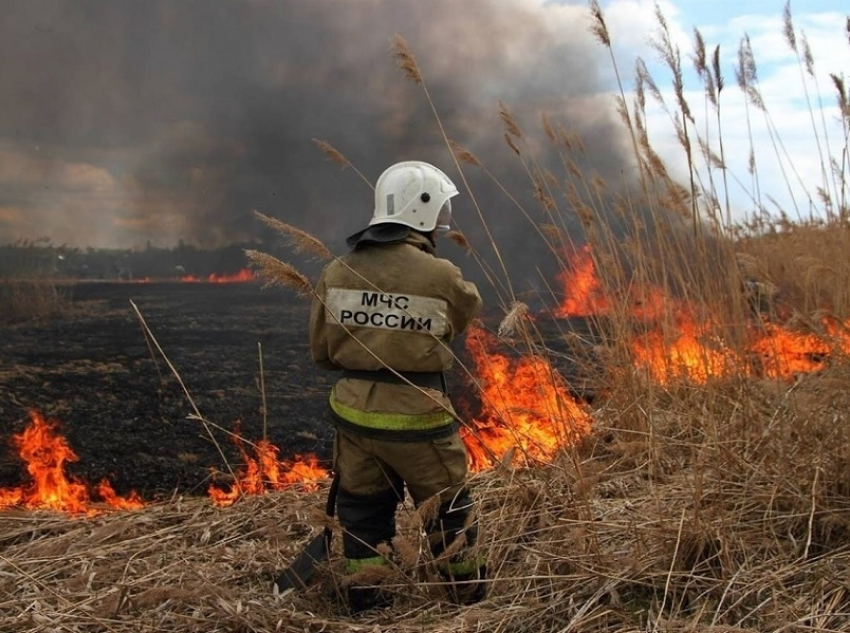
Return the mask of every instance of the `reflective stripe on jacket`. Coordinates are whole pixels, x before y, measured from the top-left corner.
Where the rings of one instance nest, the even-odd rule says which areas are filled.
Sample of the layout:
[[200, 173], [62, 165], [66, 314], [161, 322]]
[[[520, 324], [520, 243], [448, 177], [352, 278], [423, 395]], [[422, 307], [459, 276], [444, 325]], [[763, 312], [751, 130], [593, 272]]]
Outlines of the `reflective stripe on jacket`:
[[[454, 356], [448, 344], [468, 326], [481, 307], [481, 298], [475, 285], [464, 280], [459, 269], [447, 260], [435, 257], [432, 243], [422, 234], [412, 232], [404, 241], [359, 248], [328, 264], [320, 276], [311, 308], [310, 329], [311, 354], [315, 362], [324, 368], [372, 371], [387, 367], [400, 372], [439, 372], [451, 368]], [[336, 383], [331, 395], [331, 405], [337, 415], [355, 425], [387, 431], [425, 429], [452, 424], [454, 411], [447, 395], [438, 390], [361, 379], [343, 378]]]

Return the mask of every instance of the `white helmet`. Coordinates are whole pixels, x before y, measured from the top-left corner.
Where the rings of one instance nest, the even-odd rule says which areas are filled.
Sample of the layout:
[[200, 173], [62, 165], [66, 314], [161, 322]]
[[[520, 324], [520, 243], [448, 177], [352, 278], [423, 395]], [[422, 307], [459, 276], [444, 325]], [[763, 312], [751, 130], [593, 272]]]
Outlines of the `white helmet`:
[[401, 224], [423, 232], [429, 232], [433, 230], [448, 231], [451, 218], [451, 206], [450, 199], [460, 192], [443, 171], [427, 163], [418, 161], [407, 161], [393, 165], [384, 171], [377, 181], [375, 189], [375, 209], [369, 226], [387, 223]]

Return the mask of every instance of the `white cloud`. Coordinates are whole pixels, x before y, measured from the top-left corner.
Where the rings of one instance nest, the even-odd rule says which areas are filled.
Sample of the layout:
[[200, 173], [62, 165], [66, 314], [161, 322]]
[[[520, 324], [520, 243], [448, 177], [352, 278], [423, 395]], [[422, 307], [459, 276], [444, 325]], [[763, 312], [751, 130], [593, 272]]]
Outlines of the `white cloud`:
[[[680, 46], [687, 90], [686, 97], [698, 122], [698, 132], [708, 139], [714, 151], [719, 154], [714, 110], [708, 109], [708, 132], [702, 85], [695, 74], [690, 56], [693, 52], [693, 26], [698, 27], [709, 51], [720, 44], [722, 72], [727, 86], [721, 96], [722, 134], [729, 172], [743, 184], [730, 184], [730, 194], [739, 219], [754, 208], [749, 196], [756, 195], [748, 169], [751, 133], [757, 165], [762, 204], [772, 211], [776, 210], [767, 197], [773, 198], [792, 217], [809, 215], [809, 198], [814, 201], [817, 216], [824, 213], [816, 189], [824, 184], [823, 169], [827, 169], [830, 153], [835, 156], [844, 146], [833, 84], [828, 75], [850, 67], [850, 51], [843, 28], [844, 17], [837, 12], [805, 13], [792, 16], [799, 51], [802, 57], [804, 32], [814, 59], [815, 81], [803, 71], [783, 32], [782, 4], [777, 3], [775, 12], [767, 14], [722, 15], [721, 11], [711, 14], [718, 23], [690, 25], [686, 23], [688, 3], [680, 2], [676, 6], [661, 4], [674, 43]], [[670, 72], [659, 63], [648, 42], [649, 37], [658, 29], [651, 3], [640, 0], [615, 0], [606, 4], [605, 11], [613, 41], [617, 38], [616, 30], [631, 26], [631, 32], [620, 40], [623, 58], [644, 57], [670, 108], [675, 104], [670, 87]], [[684, 152], [676, 139], [670, 117], [653, 104], [647, 122], [653, 144], [672, 172], [682, 182], [688, 182]], [[745, 33], [749, 36], [758, 71], [759, 90], [767, 109], [770, 124], [763, 113], [750, 106], [748, 120], [744, 97], [737, 84], [735, 74], [738, 63], [738, 48]], [[715, 185], [721, 182], [722, 173], [714, 171]], [[827, 172], [827, 188], [833, 188], [832, 176]], [[703, 168], [702, 173], [707, 185], [707, 173]]]

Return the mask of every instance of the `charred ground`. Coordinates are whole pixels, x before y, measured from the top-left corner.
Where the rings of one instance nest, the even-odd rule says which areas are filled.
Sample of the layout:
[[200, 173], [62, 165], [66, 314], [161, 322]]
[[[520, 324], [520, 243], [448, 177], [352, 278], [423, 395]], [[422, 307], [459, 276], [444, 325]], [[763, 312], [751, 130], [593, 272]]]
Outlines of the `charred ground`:
[[[106, 477], [121, 495], [133, 490], [150, 500], [175, 494], [205, 494], [212, 475], [225, 481], [226, 463], [235, 469], [244, 461], [227, 431], [237, 431], [248, 442], [262, 439], [264, 430], [283, 458], [313, 452], [329, 468], [333, 433], [326, 419], [327, 392], [335, 376], [312, 365], [307, 336], [308, 302], [285, 291], [261, 288], [258, 283], [137, 283], [105, 282], [76, 284], [65, 288], [70, 306], [65, 315], [46, 321], [0, 327], [0, 487], [17, 486], [29, 480], [10, 438], [30, 424], [30, 409], [60, 423], [58, 429], [80, 459], [67, 465], [67, 473], [93, 484]], [[477, 414], [476, 398], [460, 396], [473, 393], [462, 370], [449, 373], [449, 388], [460, 411], [467, 416]], [[564, 375], [576, 376], [565, 354], [554, 363]], [[181, 378], [189, 396], [154, 345], [158, 343]], [[264, 422], [259, 352], [262, 348], [266, 411]], [[212, 435], [194, 415], [193, 403], [210, 425]], [[137, 306], [155, 341], [149, 338], [130, 301]], [[461, 340], [454, 349], [466, 361]]]
[[[58, 429], [80, 459], [67, 465], [67, 473], [93, 484], [107, 477], [120, 494], [134, 489], [147, 499], [160, 498], [177, 492], [204, 494], [213, 472], [227, 470], [216, 442], [233, 468], [243, 461], [226, 431], [237, 430], [244, 439], [255, 442], [263, 437], [264, 420], [259, 351], [263, 354], [267, 438], [286, 456], [313, 452], [329, 466], [332, 432], [325, 419], [327, 391], [334, 376], [313, 366], [307, 339], [308, 302], [281, 291], [261, 289], [258, 284], [160, 283], [106, 283], [79, 284], [65, 288], [71, 305], [65, 316], [47, 321], [0, 328], [0, 486], [17, 486], [27, 481], [24, 467], [10, 438], [28, 426], [30, 409], [59, 422]], [[179, 382], [146, 333], [130, 301], [136, 304], [154, 338], [171, 362], [203, 418], [227, 430], [212, 429], [215, 442], [200, 421], [189, 418], [195, 411]]]
[[[134, 488], [147, 499], [176, 492], [205, 492], [212, 469], [224, 469], [224, 460], [202, 422], [188, 418], [195, 411], [177, 379], [149, 340], [130, 302], [135, 303], [160, 346], [176, 369], [202, 417], [230, 431], [239, 428], [240, 435], [251, 442], [263, 438], [263, 417], [259, 354], [261, 345], [267, 409], [267, 435], [284, 456], [311, 451], [328, 460], [331, 434], [324, 421], [327, 376], [312, 366], [306, 335], [307, 304], [280, 291], [261, 290], [258, 284], [92, 283], [67, 287], [71, 305], [67, 315], [47, 322], [3, 327], [0, 377], [0, 486], [21, 485], [25, 474], [10, 437], [27, 427], [31, 408], [60, 423], [59, 429], [80, 459], [66, 469], [75, 476], [94, 483], [106, 476], [120, 493]], [[233, 467], [242, 460], [225, 431], [214, 430], [215, 439]]]

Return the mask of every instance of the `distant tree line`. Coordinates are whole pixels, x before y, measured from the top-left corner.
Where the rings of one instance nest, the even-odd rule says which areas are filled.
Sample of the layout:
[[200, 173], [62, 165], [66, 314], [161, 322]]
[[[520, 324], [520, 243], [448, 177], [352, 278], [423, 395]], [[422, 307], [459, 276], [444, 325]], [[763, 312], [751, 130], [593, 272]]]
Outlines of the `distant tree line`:
[[23, 240], [0, 246], [0, 279], [43, 278], [54, 279], [105, 280], [120, 280], [174, 278], [186, 276], [207, 277], [212, 274], [234, 274], [249, 266], [243, 250], [247, 249], [268, 249], [268, 245], [257, 242], [235, 243], [213, 249], [203, 249], [181, 241], [172, 248], [157, 247], [149, 243], [142, 249], [79, 248], [53, 244], [46, 237], [32, 240]]

